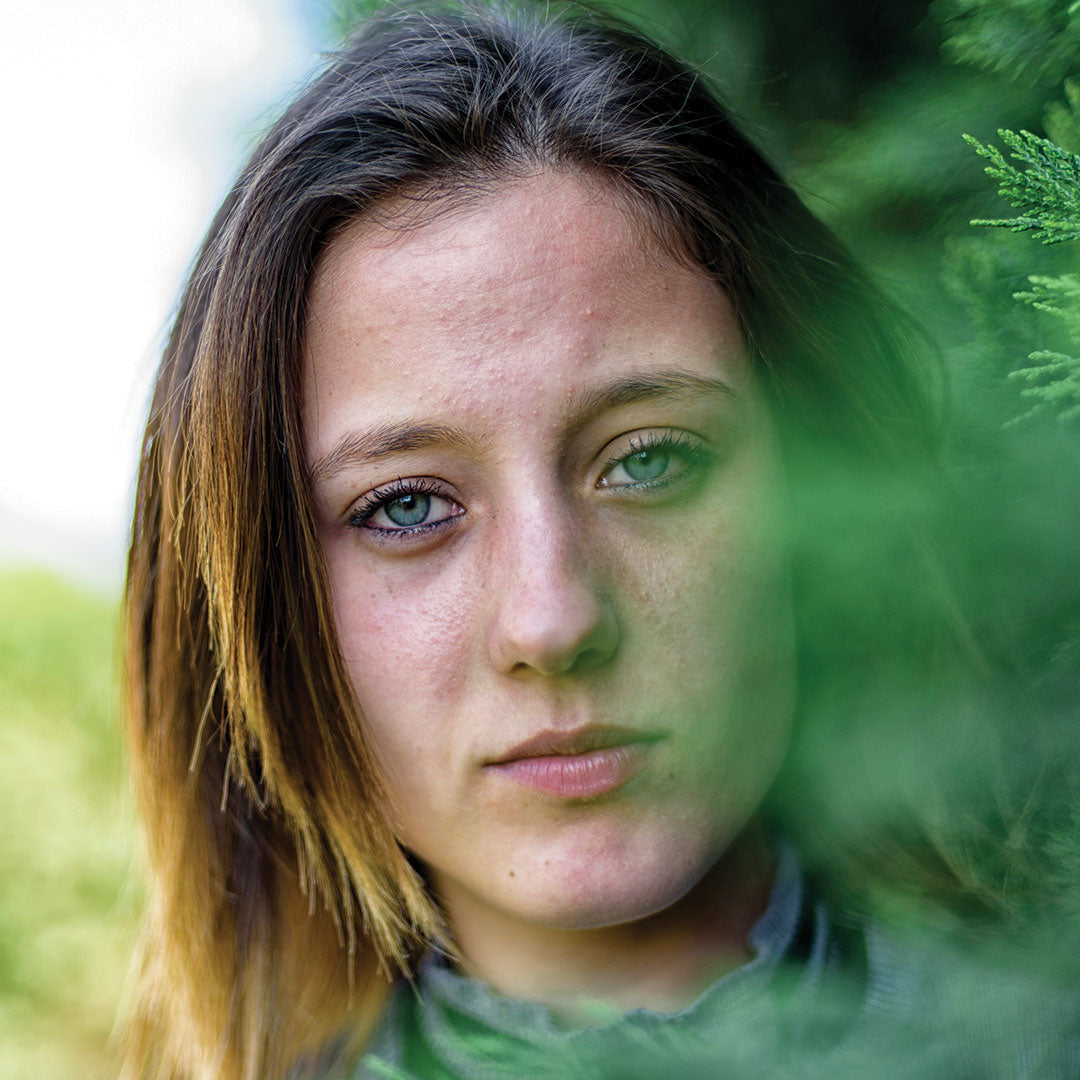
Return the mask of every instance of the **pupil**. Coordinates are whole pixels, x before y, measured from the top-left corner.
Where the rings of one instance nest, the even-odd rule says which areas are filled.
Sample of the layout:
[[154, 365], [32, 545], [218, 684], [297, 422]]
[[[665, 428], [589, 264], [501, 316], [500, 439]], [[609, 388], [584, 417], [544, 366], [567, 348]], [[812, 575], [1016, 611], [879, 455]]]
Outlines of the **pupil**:
[[642, 481], [659, 478], [667, 469], [669, 461], [669, 454], [661, 450], [650, 450], [646, 449], [631, 455], [624, 461], [624, 467], [628, 475], [635, 481]]
[[396, 526], [414, 526], [422, 523], [428, 516], [430, 509], [430, 496], [426, 494], [415, 493], [401, 496], [387, 503], [385, 507], [386, 515]]

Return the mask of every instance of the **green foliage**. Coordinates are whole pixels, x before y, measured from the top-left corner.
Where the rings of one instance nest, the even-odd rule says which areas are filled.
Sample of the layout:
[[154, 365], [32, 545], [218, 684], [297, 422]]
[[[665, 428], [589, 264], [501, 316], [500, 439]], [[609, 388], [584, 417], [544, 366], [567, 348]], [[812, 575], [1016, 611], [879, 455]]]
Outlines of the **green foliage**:
[[383, 0], [333, 0], [326, 13], [326, 32], [330, 40], [336, 43], [343, 42], [368, 18], [387, 5]]
[[[988, 162], [984, 172], [999, 183], [999, 195], [1021, 212], [1016, 218], [974, 219], [973, 224], [1008, 229], [1014, 232], [1027, 233], [1049, 245], [1080, 239], [1080, 155], [1029, 132], [1001, 129], [998, 134], [1022, 169], [1008, 163], [998, 147], [984, 145], [969, 135], [963, 137]], [[1054, 410], [1063, 421], [1080, 417], [1080, 358], [1052, 349], [1039, 349], [1029, 353], [1030, 364], [1011, 373], [1009, 377], [1027, 383], [1021, 393], [1036, 403], [1020, 420], [1042, 410]], [[1049, 313], [1061, 320], [1071, 344], [1080, 348], [1080, 277], [1074, 272], [1056, 276], [1029, 275], [1030, 290], [1014, 292], [1014, 298], [1041, 312]], [[1074, 84], [1066, 87], [1070, 107], [1054, 113], [1058, 128], [1068, 135], [1075, 132], [1077, 124], [1076, 106], [1080, 99]]]
[[[1062, 421], [1080, 417], [1080, 358], [1049, 350], [1038, 350], [1028, 355], [1033, 365], [1010, 373], [1010, 377], [1034, 384], [1022, 390], [1023, 395], [1038, 400], [1033, 412], [1045, 407], [1055, 409]], [[1029, 304], [1037, 310], [1051, 313], [1062, 319], [1073, 342], [1080, 347], [1080, 275], [1070, 274], [1057, 277], [1031, 276], [1032, 290], [1014, 294], [1014, 298]]]
[[1024, 419], [1043, 408], [1057, 408], [1061, 420], [1080, 418], [1080, 359], [1065, 354], [1042, 350], [1029, 354], [1032, 365], [1010, 373], [1010, 377], [1036, 383], [1020, 391], [1025, 396], [1037, 398], [1039, 403], [1031, 410], [1018, 419]]
[[126, 892], [134, 845], [134, 826], [124, 784], [114, 676], [115, 605], [40, 572], [0, 572], [0, 703], [0, 943], [0, 1076], [105, 1077], [105, 1049], [131, 950], [132, 897]]
[[1075, 274], [1068, 274], [1058, 277], [1033, 276], [1029, 279], [1034, 286], [1032, 290], [1015, 294], [1015, 299], [1028, 303], [1037, 310], [1049, 312], [1062, 319], [1071, 335], [1080, 341], [1080, 278]]
[[[1023, 724], [1007, 725], [1010, 763], [1039, 746], [1042, 775], [1032, 786], [1019, 821], [1035, 822], [1035, 829], [1020, 832], [1025, 849], [1038, 851], [1051, 889], [1039, 888], [1031, 914], [1038, 928], [1029, 942], [1030, 951], [1052, 967], [1065, 926], [1075, 927], [1080, 916], [1080, 833], [1077, 828], [1076, 690], [1080, 669], [1080, 598], [1075, 585], [1077, 478], [1080, 474], [1080, 440], [1073, 425], [1018, 424], [1040, 413], [1066, 421], [1080, 419], [1080, 279], [1071, 242], [1080, 238], [1080, 82], [1065, 78], [1064, 98], [1044, 107], [1045, 139], [1024, 130], [999, 130], [1014, 166], [999, 149], [965, 135], [966, 140], [988, 163], [985, 172], [999, 184], [999, 193], [1019, 214], [1015, 217], [973, 221], [997, 231], [956, 240], [948, 249], [946, 285], [967, 306], [978, 335], [967, 354], [995, 386], [1008, 385], [1001, 375], [1026, 351], [1029, 363], [1007, 374], [1035, 407], [1006, 421], [998, 440], [984, 437], [978, 451], [1001, 454], [982, 482], [996, 517], [997, 536], [988, 546], [972, 534], [970, 548], [983, 554], [976, 563], [998, 578], [990, 594], [1001, 606], [998, 637], [1011, 661]], [[937, 10], [966, 11], [966, 19], [951, 25], [947, 45], [955, 59], [998, 71], [1014, 80], [1063, 77], [1076, 68], [1080, 53], [1080, 4], [1043, 0], [938, 0]], [[1038, 249], [1004, 230], [1042, 240]], [[998, 300], [1006, 294], [1020, 302], [1004, 310]]]
[[1068, 78], [1064, 83], [1065, 101], [1053, 101], [1047, 106], [1044, 115], [1044, 127], [1049, 138], [1063, 148], [1074, 153], [1080, 153], [1080, 82]]
[[1017, 80], [1046, 79], [1056, 82], [1074, 70], [1080, 53], [1080, 4], [1072, 0], [936, 0], [934, 11], [944, 24], [944, 52], [955, 62], [967, 64]]
[[983, 171], [999, 183], [999, 195], [1022, 213], [1018, 217], [1002, 219], [976, 219], [972, 224], [1007, 228], [1017, 232], [1028, 232], [1045, 243], [1057, 243], [1080, 238], [1080, 156], [1029, 132], [1001, 129], [998, 134], [1010, 149], [1010, 156], [1025, 167], [1021, 170], [1008, 163], [997, 147], [984, 145], [970, 135], [964, 135], [965, 141], [990, 162]]

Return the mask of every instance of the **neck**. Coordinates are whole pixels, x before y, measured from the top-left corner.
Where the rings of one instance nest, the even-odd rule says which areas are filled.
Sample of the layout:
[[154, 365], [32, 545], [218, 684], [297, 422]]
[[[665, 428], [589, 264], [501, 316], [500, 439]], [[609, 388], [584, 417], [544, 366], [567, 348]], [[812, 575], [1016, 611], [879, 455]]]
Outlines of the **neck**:
[[622, 1013], [638, 1007], [669, 1014], [685, 1009], [716, 979], [751, 958], [745, 937], [764, 910], [774, 875], [774, 865], [759, 828], [751, 828], [685, 896], [663, 911], [633, 922], [591, 929], [563, 929], [527, 923], [472, 896], [443, 897], [465, 974], [486, 981], [505, 996], [545, 1003], [562, 1023], [574, 1027], [609, 1019], [609, 1009]]

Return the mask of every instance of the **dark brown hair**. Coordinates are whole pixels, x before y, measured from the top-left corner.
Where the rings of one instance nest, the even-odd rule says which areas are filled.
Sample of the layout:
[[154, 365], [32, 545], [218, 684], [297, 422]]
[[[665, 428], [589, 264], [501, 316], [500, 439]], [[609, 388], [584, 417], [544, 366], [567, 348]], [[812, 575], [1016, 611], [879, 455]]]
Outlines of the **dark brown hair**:
[[266, 133], [223, 204], [198, 255], [160, 366], [143, 444], [126, 590], [130, 741], [139, 807], [145, 824], [151, 888], [128, 1063], [132, 1075], [263, 1080], [294, 1071], [345, 1031], [359, 1045], [390, 983], [441, 930], [438, 913], [387, 824], [360, 714], [339, 654], [303, 464], [300, 396], [306, 293], [314, 264], [337, 229], [398, 199], [433, 205], [546, 169], [587, 172], [633, 206], [670, 252], [704, 266], [730, 295], [781, 422], [797, 485], [803, 444], [824, 446], [824, 458], [882, 465], [925, 459], [933, 442], [932, 370], [915, 362], [916, 338], [732, 121], [699, 74], [624, 27], [583, 8], [552, 5], [477, 8], [426, 4], [371, 19]]

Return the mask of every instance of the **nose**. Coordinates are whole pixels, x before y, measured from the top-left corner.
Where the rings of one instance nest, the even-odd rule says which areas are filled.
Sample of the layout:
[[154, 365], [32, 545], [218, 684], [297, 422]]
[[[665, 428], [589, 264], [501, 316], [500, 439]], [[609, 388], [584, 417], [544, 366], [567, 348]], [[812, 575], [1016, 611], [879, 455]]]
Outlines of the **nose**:
[[535, 509], [517, 516], [513, 522], [504, 517], [495, 553], [495, 571], [489, 581], [495, 600], [490, 647], [492, 661], [500, 672], [516, 675], [532, 672], [551, 677], [590, 670], [603, 666], [613, 657], [619, 645], [619, 626], [612, 603], [592, 571], [599, 559], [591, 558], [572, 514]]

